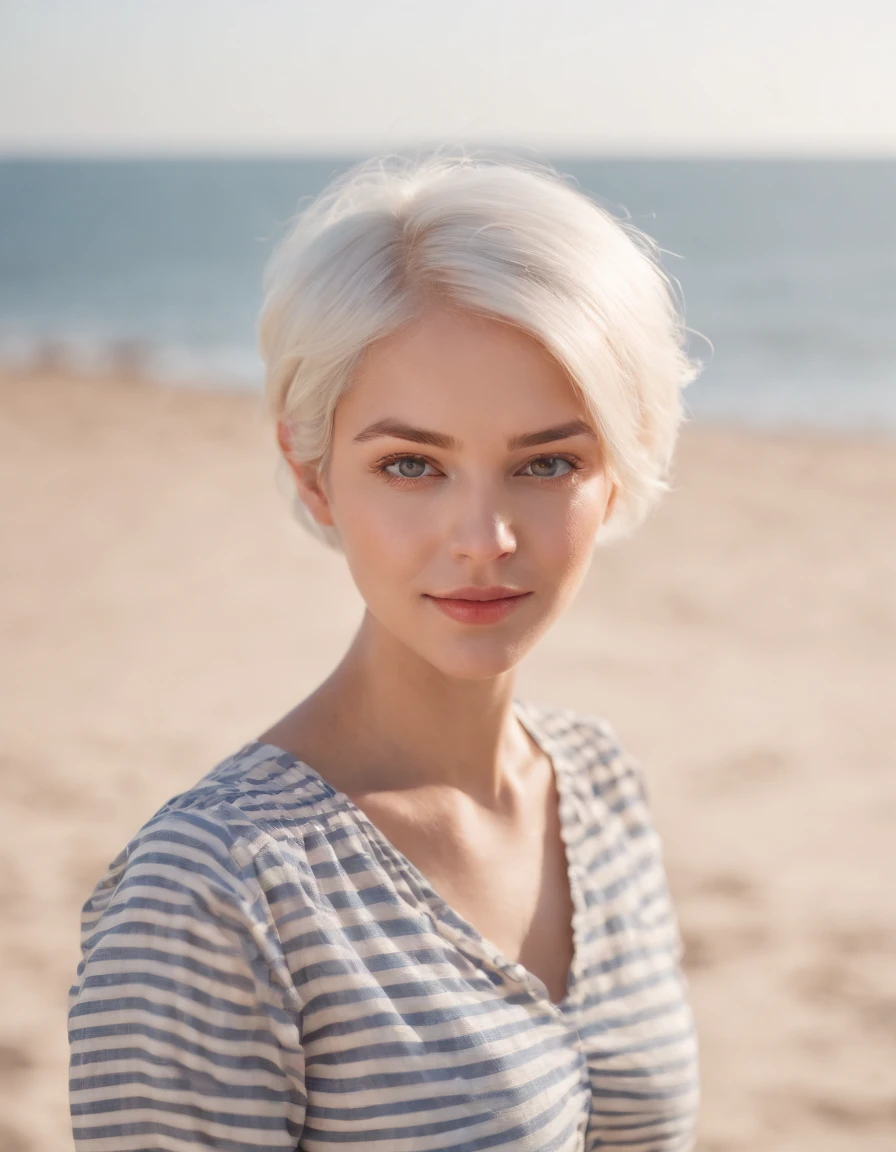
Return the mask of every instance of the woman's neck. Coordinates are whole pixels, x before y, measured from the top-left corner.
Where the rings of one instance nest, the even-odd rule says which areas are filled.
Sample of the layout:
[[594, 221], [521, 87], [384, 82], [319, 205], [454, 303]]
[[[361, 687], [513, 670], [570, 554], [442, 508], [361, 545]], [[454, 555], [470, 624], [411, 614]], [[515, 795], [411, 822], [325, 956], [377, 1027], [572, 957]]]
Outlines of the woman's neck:
[[449, 677], [432, 667], [367, 616], [342, 660], [328, 678], [309, 696], [261, 738], [285, 748], [320, 772], [331, 784], [347, 794], [402, 790], [424, 786], [461, 790], [485, 808], [500, 808], [507, 792], [516, 792], [542, 755], [518, 721], [513, 706], [514, 670], [480, 681]]

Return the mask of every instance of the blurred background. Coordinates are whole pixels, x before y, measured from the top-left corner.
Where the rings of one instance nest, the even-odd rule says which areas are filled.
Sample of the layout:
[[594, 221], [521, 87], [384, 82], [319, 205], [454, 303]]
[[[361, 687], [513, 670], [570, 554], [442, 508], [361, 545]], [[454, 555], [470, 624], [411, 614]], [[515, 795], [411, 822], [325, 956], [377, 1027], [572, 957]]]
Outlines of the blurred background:
[[896, 1148], [896, 727], [892, 703], [896, 681], [896, 69], [896, 8], [882, 0], [756, 0], [749, 6], [701, 0], [516, 0], [344, 1], [0, 0], [0, 615], [3, 787], [0, 951], [5, 973], [0, 1029], [0, 1152], [68, 1149], [66, 997], [77, 964], [79, 908], [111, 858], [157, 808], [305, 696], [336, 664], [360, 619], [361, 603], [340, 558], [301, 533], [277, 484], [275, 444], [262, 399], [255, 330], [265, 258], [301, 202], [359, 158], [455, 142], [550, 161], [599, 202], [654, 236], [684, 294], [693, 350], [708, 366], [691, 387], [671, 493], [636, 537], [599, 552], [576, 602], [521, 670], [520, 694], [606, 716], [645, 769], [680, 918], [704, 1064], [700, 1152], [876, 1152]]

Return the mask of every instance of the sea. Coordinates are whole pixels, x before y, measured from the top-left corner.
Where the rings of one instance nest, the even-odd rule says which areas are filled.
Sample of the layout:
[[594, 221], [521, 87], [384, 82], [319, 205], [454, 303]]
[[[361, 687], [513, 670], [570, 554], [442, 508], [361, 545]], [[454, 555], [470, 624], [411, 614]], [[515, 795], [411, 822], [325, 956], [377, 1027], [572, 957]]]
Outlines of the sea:
[[[541, 155], [588, 194], [656, 239], [683, 295], [690, 352], [705, 364], [700, 378], [685, 391], [690, 418], [765, 428], [896, 432], [896, 159], [710, 158], [567, 158]], [[255, 346], [263, 267], [273, 246], [301, 205], [360, 157], [0, 160], [0, 365], [60, 364], [85, 372], [123, 364], [152, 376], [204, 387], [261, 389], [262, 366]]]

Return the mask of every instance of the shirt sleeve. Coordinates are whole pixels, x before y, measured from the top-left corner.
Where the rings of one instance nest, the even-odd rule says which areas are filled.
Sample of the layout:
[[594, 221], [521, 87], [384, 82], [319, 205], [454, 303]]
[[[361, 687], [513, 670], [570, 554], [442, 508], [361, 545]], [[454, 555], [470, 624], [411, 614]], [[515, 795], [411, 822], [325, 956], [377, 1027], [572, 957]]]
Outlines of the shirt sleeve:
[[188, 812], [173, 813], [146, 827], [119, 857], [83, 908], [82, 957], [69, 999], [70, 1104], [76, 1152], [195, 1152], [199, 1150], [295, 1149], [302, 1132], [306, 1102], [299, 1016], [291, 982], [263, 897], [255, 895], [234, 861], [221, 827], [207, 816]]

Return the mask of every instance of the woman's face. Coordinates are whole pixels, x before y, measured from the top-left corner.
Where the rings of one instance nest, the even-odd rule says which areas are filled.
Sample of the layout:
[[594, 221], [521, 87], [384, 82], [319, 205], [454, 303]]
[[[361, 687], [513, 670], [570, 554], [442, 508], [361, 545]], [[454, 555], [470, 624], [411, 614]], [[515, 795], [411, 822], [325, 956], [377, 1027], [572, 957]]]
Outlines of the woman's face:
[[[616, 493], [604, 470], [601, 446], [565, 372], [534, 338], [506, 324], [457, 311], [432, 309], [410, 327], [371, 346], [336, 409], [329, 465], [318, 487], [311, 469], [295, 467], [301, 497], [319, 523], [336, 525], [351, 573], [372, 617], [396, 639], [447, 675], [470, 679], [487, 678], [509, 670], [527, 653], [575, 595], [592, 557], [594, 539]], [[486, 608], [455, 602], [470, 586], [505, 589], [506, 597]]]

